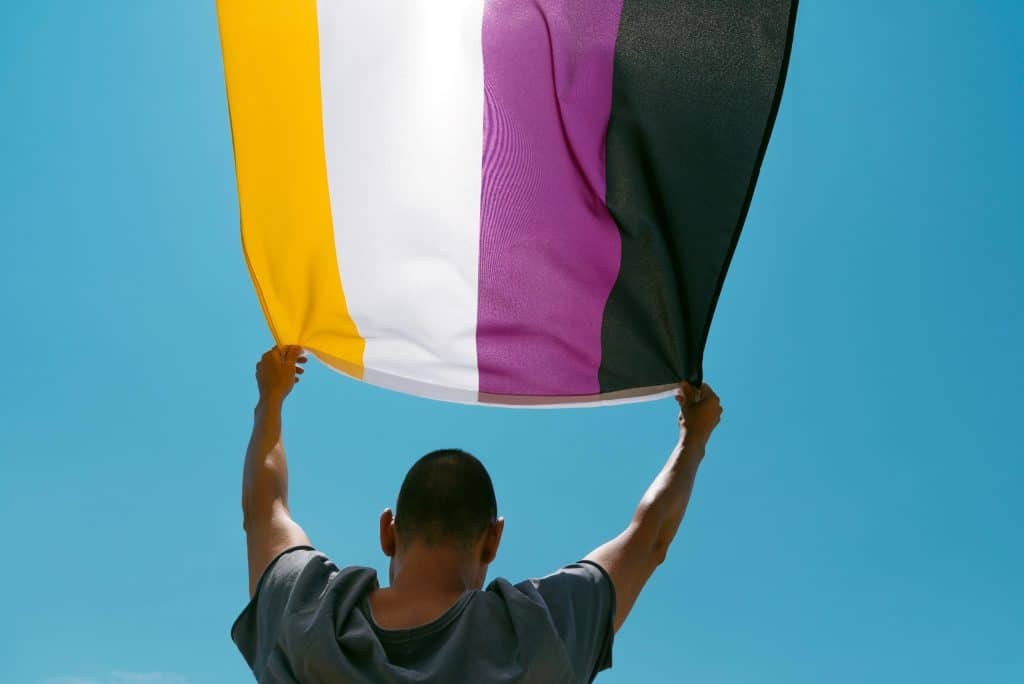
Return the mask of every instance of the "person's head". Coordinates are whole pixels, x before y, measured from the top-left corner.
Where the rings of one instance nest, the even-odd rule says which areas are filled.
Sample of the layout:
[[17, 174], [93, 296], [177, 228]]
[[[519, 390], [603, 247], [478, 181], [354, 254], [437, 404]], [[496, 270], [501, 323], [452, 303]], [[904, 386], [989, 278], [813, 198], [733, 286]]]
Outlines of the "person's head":
[[434, 554], [450, 559], [455, 558], [476, 588], [482, 587], [487, 567], [496, 555], [503, 528], [503, 519], [497, 517], [496, 499], [490, 477], [482, 463], [472, 455], [460, 449], [442, 449], [426, 454], [408, 470], [400, 489], [395, 512], [387, 508], [380, 517], [380, 538], [382, 550], [391, 558], [391, 581], [403, 557], [413, 548], [420, 554]]

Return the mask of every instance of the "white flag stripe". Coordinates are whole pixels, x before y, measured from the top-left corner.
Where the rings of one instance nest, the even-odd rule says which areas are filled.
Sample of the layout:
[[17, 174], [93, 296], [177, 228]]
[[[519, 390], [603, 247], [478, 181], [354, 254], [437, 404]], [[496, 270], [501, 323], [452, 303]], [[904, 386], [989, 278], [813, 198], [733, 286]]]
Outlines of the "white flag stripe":
[[[479, 385], [476, 344], [483, 104], [483, 72], [481, 38], [483, 0], [448, 0], [438, 3], [377, 0], [370, 2], [321, 0], [318, 4], [324, 134], [328, 179], [340, 275], [350, 315], [366, 342], [363, 365], [379, 373], [475, 392]], [[387, 271], [402, 275], [389, 279]]]

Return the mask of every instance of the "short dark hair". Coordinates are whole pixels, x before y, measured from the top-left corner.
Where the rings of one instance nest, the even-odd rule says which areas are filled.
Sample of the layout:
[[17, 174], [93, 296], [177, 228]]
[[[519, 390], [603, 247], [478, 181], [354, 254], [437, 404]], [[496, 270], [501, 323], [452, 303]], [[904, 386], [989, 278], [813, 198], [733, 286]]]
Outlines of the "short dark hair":
[[491, 479], [482, 463], [471, 454], [460, 449], [441, 449], [429, 453], [422, 457], [410, 468], [401, 486], [396, 507], [395, 523], [402, 545], [417, 539], [429, 546], [456, 544], [464, 548], [470, 547], [497, 518], [496, 500]]

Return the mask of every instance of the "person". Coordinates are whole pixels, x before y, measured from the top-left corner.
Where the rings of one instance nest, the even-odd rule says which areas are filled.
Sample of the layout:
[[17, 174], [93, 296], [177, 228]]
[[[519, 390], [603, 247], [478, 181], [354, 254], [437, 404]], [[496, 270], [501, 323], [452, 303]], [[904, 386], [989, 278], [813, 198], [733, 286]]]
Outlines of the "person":
[[352, 682], [588, 682], [611, 665], [613, 636], [625, 621], [646, 582], [664, 559], [683, 517], [706, 444], [723, 413], [718, 397], [705, 383], [698, 392], [685, 383], [680, 386], [679, 440], [622, 532], [581, 559], [545, 577], [513, 584], [499, 577], [483, 589], [488, 567], [497, 554], [505, 522], [498, 516], [492, 481], [481, 462], [463, 450], [445, 449], [426, 454], [411, 467], [400, 488], [395, 511], [385, 509], [379, 519], [380, 546], [390, 559], [389, 586], [380, 587], [374, 569], [354, 566], [340, 568], [314, 546], [289, 513], [287, 464], [282, 439], [282, 405], [301, 375], [306, 358], [298, 346], [269, 349], [256, 366], [259, 398], [244, 467], [242, 505], [248, 555], [250, 601], [232, 626], [230, 634], [259, 682], [317, 683]]

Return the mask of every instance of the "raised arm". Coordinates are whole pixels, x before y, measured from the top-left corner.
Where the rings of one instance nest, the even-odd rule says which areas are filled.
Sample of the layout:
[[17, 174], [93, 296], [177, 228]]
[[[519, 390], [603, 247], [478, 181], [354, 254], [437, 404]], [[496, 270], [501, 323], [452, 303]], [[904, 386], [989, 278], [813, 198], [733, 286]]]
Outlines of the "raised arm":
[[255, 592], [256, 586], [263, 572], [276, 556], [290, 547], [311, 544], [303, 529], [292, 520], [288, 507], [288, 468], [281, 434], [283, 402], [304, 370], [298, 365], [307, 362], [300, 347], [287, 347], [280, 349], [275, 347], [266, 352], [257, 365], [256, 374], [259, 391], [259, 400], [255, 410], [254, 425], [245, 460], [242, 493], [243, 524], [247, 542], [250, 598]]
[[616, 591], [615, 631], [623, 624], [640, 592], [658, 565], [663, 562], [685, 512], [698, 467], [704, 455], [706, 443], [721, 417], [722, 411], [718, 396], [704, 383], [699, 394], [684, 382], [677, 400], [680, 406], [680, 438], [664, 466], [643, 496], [628, 527], [618, 536], [591, 552], [586, 558], [599, 564], [609, 573]]

